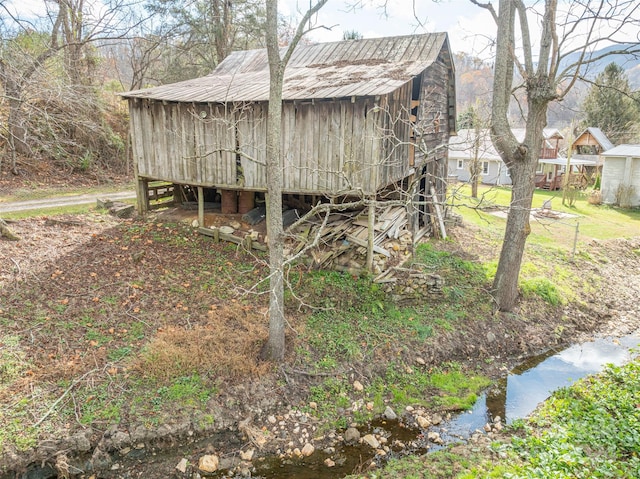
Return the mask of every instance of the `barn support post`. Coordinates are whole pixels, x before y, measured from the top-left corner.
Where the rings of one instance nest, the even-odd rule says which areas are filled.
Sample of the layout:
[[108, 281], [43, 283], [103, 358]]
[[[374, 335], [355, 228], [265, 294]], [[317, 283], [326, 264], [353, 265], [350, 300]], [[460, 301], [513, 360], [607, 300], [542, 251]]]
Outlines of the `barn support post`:
[[416, 244], [419, 227], [419, 211], [421, 198], [419, 184], [420, 186], [420, 180], [416, 172], [408, 177], [408, 185], [407, 198], [408, 200], [406, 204], [408, 219], [408, 227], [410, 232], [411, 232], [413, 244]]
[[375, 221], [375, 213], [376, 205], [375, 196], [370, 199], [368, 210], [368, 220], [367, 253], [367, 257], [366, 262], [367, 268], [370, 272], [374, 272], [374, 253]]
[[149, 208], [149, 203], [148, 180], [136, 176], [137, 177], [136, 186], [136, 190], [137, 206], [138, 212], [140, 216], [144, 216], [148, 212]]
[[198, 222], [200, 227], [204, 227], [205, 226], [204, 221], [204, 188], [200, 186], [197, 187], [198, 197]]

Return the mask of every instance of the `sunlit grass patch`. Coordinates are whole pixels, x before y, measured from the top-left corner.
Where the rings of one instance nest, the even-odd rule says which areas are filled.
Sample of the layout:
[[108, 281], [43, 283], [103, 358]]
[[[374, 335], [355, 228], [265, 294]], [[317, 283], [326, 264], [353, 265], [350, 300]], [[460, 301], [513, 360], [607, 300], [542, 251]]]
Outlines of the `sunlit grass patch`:
[[534, 278], [524, 279], [520, 282], [520, 289], [525, 297], [529, 297], [535, 295], [543, 299], [547, 303], [552, 306], [557, 306], [566, 302], [566, 299], [562, 297], [555, 284], [545, 277], [532, 277]]
[[258, 363], [259, 350], [266, 337], [266, 323], [263, 316], [256, 312], [251, 312], [245, 307], [238, 306], [210, 309], [209, 314], [210, 318], [208, 323], [190, 328], [168, 327], [157, 334], [143, 350], [135, 366], [139, 374], [163, 381], [168, 381], [187, 375], [201, 374], [223, 378], [245, 377], [257, 374], [261, 368]]

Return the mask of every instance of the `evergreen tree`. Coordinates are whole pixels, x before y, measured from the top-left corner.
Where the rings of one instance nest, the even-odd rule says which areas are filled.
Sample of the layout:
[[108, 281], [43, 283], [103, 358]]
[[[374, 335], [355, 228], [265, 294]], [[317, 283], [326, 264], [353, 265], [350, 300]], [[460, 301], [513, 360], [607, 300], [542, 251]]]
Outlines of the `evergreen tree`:
[[640, 102], [637, 95], [633, 95], [630, 88], [628, 79], [622, 67], [614, 63], [610, 63], [597, 77], [583, 104], [583, 109], [586, 115], [584, 127], [598, 127], [605, 133], [614, 144], [630, 143], [639, 140], [640, 124]]

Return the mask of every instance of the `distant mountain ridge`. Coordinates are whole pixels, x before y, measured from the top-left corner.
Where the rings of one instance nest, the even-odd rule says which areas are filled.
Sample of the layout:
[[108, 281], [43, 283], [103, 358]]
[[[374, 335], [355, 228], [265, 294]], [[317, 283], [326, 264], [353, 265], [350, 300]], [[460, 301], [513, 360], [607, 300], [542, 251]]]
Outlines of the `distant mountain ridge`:
[[[611, 52], [632, 48], [638, 48], [637, 44], [627, 43], [629, 44], [613, 45], [598, 50], [590, 54], [587, 58], [596, 58], [606, 54], [606, 56], [589, 64], [582, 75], [588, 79], [595, 79], [596, 76], [603, 71], [608, 64], [615, 63], [624, 69], [629, 79], [630, 86], [634, 90], [640, 88], [640, 55], [609, 54]], [[564, 58], [561, 64], [568, 65], [579, 60], [581, 54], [577, 52]]]

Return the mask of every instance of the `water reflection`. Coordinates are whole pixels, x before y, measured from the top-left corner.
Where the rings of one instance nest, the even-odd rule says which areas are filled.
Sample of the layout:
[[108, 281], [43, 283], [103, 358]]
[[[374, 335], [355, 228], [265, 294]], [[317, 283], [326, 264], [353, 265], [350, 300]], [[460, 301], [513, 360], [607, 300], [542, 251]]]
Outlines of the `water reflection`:
[[499, 416], [508, 423], [528, 416], [538, 405], [549, 397], [554, 390], [565, 387], [586, 376], [601, 371], [605, 364], [611, 363], [619, 366], [630, 360], [630, 349], [637, 347], [640, 343], [640, 337], [632, 335], [617, 339], [605, 338], [572, 346], [560, 352], [549, 352], [529, 359], [518, 366], [505, 378], [501, 380], [489, 391], [480, 397], [472, 410], [455, 418], [447, 426], [450, 434], [465, 437], [477, 429], [481, 429], [486, 423]]
[[[570, 385], [579, 379], [602, 370], [603, 366], [608, 363], [619, 365], [628, 361], [631, 355], [629, 350], [640, 345], [640, 337], [633, 335], [618, 339], [606, 338], [573, 346], [559, 352], [552, 351], [530, 358], [512, 370], [508, 376], [502, 379], [488, 392], [479, 397], [472, 410], [460, 414], [444, 424], [433, 428], [444, 440], [443, 447], [426, 443], [422, 435], [420, 440], [415, 430], [404, 428], [396, 421], [381, 421], [370, 423], [368, 431], [378, 428], [386, 430], [391, 438], [398, 439], [408, 444], [417, 439], [421, 446], [414, 450], [405, 450], [400, 453], [421, 453], [440, 449], [450, 443], [464, 439], [498, 416], [508, 423], [527, 416], [556, 389]], [[303, 460], [282, 460], [273, 458], [258, 466], [258, 476], [267, 479], [295, 478], [299, 479], [314, 478], [333, 479], [342, 477], [371, 460], [373, 453], [367, 445], [340, 446], [331, 456], [336, 462], [336, 467], [329, 469], [322, 463], [329, 455], [320, 451]]]

